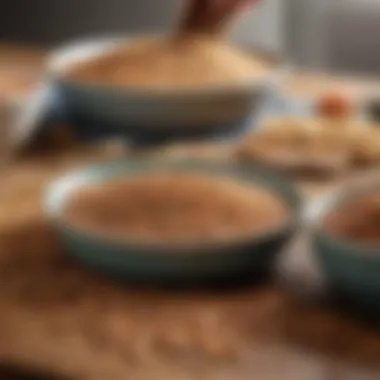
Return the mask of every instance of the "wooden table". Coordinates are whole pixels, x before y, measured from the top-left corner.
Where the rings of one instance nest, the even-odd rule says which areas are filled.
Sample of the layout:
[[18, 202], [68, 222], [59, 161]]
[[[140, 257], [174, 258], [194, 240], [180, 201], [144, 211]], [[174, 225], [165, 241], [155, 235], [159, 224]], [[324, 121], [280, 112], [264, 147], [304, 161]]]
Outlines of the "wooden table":
[[[228, 291], [184, 291], [122, 286], [87, 271], [66, 257], [42, 211], [41, 198], [47, 183], [61, 172], [85, 163], [125, 154], [117, 150], [102, 147], [61, 151], [55, 154], [37, 154], [21, 159], [1, 171], [3, 181], [0, 190], [0, 361], [7, 361], [55, 372], [74, 379], [141, 380], [173, 379], [242, 380], [250, 379], [271, 380], [367, 380], [380, 378], [380, 333], [374, 328], [325, 307], [307, 305], [289, 296], [284, 288], [271, 284], [245, 287]], [[1, 52], [0, 48], [0, 76], [1, 72]]]

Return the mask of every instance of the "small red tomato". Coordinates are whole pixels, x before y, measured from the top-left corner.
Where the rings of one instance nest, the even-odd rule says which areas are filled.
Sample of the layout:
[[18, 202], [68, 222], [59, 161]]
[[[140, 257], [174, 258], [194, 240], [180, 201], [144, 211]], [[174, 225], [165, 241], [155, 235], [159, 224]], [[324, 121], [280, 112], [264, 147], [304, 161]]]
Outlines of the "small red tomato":
[[323, 96], [318, 103], [317, 109], [318, 113], [325, 117], [336, 118], [343, 118], [349, 116], [352, 110], [351, 104], [348, 98], [341, 94], [328, 94]]

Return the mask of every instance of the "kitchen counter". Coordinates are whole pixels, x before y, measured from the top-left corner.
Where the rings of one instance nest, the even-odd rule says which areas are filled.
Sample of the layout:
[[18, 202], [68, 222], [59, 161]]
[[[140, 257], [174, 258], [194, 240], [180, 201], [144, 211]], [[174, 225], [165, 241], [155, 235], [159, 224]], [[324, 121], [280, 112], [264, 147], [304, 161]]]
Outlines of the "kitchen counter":
[[[0, 171], [3, 179], [0, 194], [0, 360], [50, 371], [73, 379], [144, 380], [170, 379], [183, 380], [247, 380], [252, 378], [266, 380], [373, 380], [380, 378], [380, 336], [378, 330], [350, 315], [343, 314], [324, 303], [307, 303], [289, 295], [284, 286], [265, 284], [226, 291], [185, 291], [121, 285], [86, 270], [66, 257], [43, 213], [41, 199], [46, 185], [54, 178], [68, 169], [102, 159], [123, 156], [127, 153], [113, 147], [99, 146], [57, 151], [55, 154], [37, 153], [19, 159]], [[32, 68], [38, 77], [43, 54], [34, 53], [29, 61], [23, 58], [24, 69], [18, 52], [15, 61], [20, 70]], [[0, 49], [0, 92], [9, 92], [9, 87], [1, 89], [1, 62], [9, 62], [11, 55]], [[311, 86], [311, 80], [292, 77], [289, 81], [290, 88], [296, 89], [295, 83], [306, 83], [297, 88]], [[315, 79], [319, 88], [322, 81]], [[300, 260], [305, 252], [300, 249]], [[307, 301], [316, 301], [310, 296]]]

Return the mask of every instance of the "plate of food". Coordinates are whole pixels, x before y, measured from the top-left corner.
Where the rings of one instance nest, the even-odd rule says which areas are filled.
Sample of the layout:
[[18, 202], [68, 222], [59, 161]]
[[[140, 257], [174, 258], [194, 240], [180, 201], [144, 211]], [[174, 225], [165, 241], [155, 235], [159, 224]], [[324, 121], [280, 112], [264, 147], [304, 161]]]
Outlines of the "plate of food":
[[179, 42], [169, 37], [132, 37], [105, 40], [83, 41], [59, 50], [53, 54], [48, 62], [49, 76], [55, 85], [66, 108], [71, 117], [92, 122], [117, 129], [120, 134], [130, 134], [137, 131], [146, 134], [165, 135], [193, 133], [212, 129], [214, 134], [219, 129], [243, 126], [254, 112], [268, 89], [275, 80], [277, 64], [262, 54], [252, 58], [238, 49], [221, 42], [206, 38], [195, 37]]
[[116, 277], [169, 282], [198, 282], [229, 279], [245, 275], [252, 279], [269, 271], [281, 249], [290, 238], [297, 227], [302, 202], [297, 191], [288, 181], [269, 171], [258, 168], [254, 170], [232, 163], [224, 164], [192, 159], [152, 159], [137, 158], [97, 166], [69, 174], [52, 185], [47, 196], [46, 209], [70, 255], [91, 267]]
[[210, 132], [216, 134], [228, 127], [236, 130], [245, 125], [257, 109], [266, 93], [281, 77], [280, 63], [278, 57], [258, 49], [253, 52], [227, 41], [223, 33], [229, 21], [237, 10], [231, 6], [215, 7], [215, 2], [192, 0], [184, 15], [183, 21], [175, 31], [167, 35], [134, 35], [76, 41], [52, 53], [47, 63], [47, 71], [50, 79], [59, 92], [68, 112], [74, 119], [102, 125], [101, 129], [113, 129], [122, 135], [177, 136]]
[[274, 103], [262, 116], [259, 123], [259, 128], [246, 136], [238, 146], [236, 156], [243, 162], [260, 163], [285, 172], [308, 174], [337, 175], [359, 169], [371, 169], [380, 164], [380, 129], [378, 123], [367, 117], [362, 107], [356, 105], [342, 95], [328, 94], [319, 99], [298, 102], [291, 99], [282, 99], [283, 103], [289, 105], [280, 107]]
[[[126, 35], [85, 39], [78, 39], [52, 52], [47, 58], [45, 80], [48, 84], [48, 90], [36, 95], [36, 104], [30, 112], [39, 120], [49, 101], [57, 104], [56, 110], [65, 123], [71, 124], [81, 138], [118, 137], [138, 142], [156, 143], [171, 140], [202, 138], [240, 134], [251, 125], [251, 117], [256, 114], [261, 102], [283, 76], [282, 62], [276, 54], [251, 47], [238, 46], [225, 38], [225, 30], [240, 10], [237, 2], [221, 5], [214, 1], [192, 0], [188, 4], [178, 28], [168, 35]], [[33, 137], [35, 130], [41, 129], [34, 123], [28, 123], [28, 135]]]

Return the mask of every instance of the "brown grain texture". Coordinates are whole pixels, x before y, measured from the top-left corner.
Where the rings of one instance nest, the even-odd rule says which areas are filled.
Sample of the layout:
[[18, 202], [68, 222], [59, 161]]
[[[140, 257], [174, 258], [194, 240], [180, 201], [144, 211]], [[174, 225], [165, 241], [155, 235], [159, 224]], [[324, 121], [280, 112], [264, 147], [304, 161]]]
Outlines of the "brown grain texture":
[[283, 226], [289, 217], [289, 211], [286, 204], [276, 194], [263, 188], [252, 186], [247, 182], [221, 175], [214, 176], [196, 171], [186, 173], [165, 170], [155, 173], [139, 174], [126, 178], [119, 178], [107, 183], [86, 186], [74, 192], [67, 206], [65, 216], [66, 222], [84, 231], [118, 241], [135, 240], [145, 244], [153, 243], [162, 244], [190, 244], [239, 241], [250, 236], [265, 234]]

